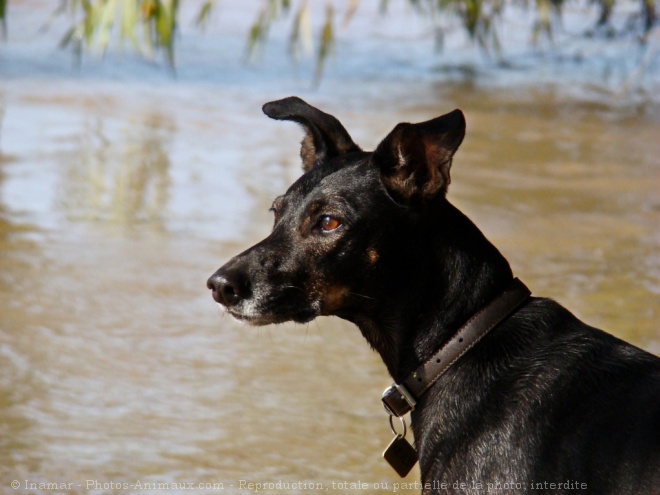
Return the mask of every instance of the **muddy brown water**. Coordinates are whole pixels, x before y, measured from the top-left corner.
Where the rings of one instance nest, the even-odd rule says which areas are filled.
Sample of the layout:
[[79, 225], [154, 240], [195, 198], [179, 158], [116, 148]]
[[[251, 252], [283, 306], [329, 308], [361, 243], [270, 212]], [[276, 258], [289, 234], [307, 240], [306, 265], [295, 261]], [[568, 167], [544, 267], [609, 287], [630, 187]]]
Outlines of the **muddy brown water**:
[[358, 493], [417, 493], [415, 473], [400, 481], [379, 456], [392, 437], [378, 396], [390, 381], [382, 364], [353, 326], [334, 318], [320, 318], [309, 324], [251, 328], [235, 322], [213, 304], [204, 280], [227, 259], [266, 235], [271, 226], [270, 201], [301, 173], [297, 156], [300, 131], [296, 126], [267, 120], [260, 112], [261, 103], [294, 92], [340, 117], [359, 144], [370, 150], [398, 121], [421, 121], [458, 107], [466, 112], [469, 133], [455, 160], [450, 197], [508, 257], [515, 271], [536, 294], [555, 298], [588, 322], [655, 353], [660, 352], [660, 105], [651, 99], [616, 99], [606, 95], [580, 97], [556, 85], [489, 86], [463, 82], [421, 81], [411, 92], [410, 81], [355, 81], [311, 91], [300, 80], [249, 85], [156, 78], [156, 82], [78, 77], [56, 69], [57, 83], [16, 70], [0, 87], [0, 493], [53, 493], [45, 483], [56, 483], [61, 493], [311, 493], [319, 490]]

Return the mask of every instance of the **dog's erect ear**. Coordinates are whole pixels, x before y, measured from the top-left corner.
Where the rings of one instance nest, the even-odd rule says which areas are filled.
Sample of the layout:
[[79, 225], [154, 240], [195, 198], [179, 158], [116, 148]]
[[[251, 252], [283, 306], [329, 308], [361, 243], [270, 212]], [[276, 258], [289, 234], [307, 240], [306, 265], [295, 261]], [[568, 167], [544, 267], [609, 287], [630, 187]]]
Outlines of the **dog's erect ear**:
[[464, 138], [466, 125], [463, 114], [459, 109], [426, 122], [414, 124], [400, 123], [393, 130], [378, 146], [373, 155], [374, 162], [380, 169], [383, 183], [396, 198], [407, 201], [414, 197], [424, 200], [440, 194], [445, 195], [450, 181], [450, 169], [453, 156]]
[[294, 121], [302, 125], [306, 130], [306, 135], [302, 141], [301, 154], [304, 172], [308, 171], [323, 160], [349, 152], [362, 151], [354, 142], [342, 124], [333, 116], [325, 113], [314, 107], [297, 97], [289, 97], [284, 99], [266, 103], [263, 107], [263, 112], [272, 119]]

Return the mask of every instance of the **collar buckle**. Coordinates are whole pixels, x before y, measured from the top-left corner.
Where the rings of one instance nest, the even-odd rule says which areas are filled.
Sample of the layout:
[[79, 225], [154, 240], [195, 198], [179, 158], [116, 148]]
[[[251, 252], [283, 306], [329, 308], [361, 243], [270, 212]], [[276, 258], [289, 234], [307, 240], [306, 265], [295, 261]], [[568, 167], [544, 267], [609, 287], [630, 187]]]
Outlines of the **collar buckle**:
[[392, 416], [401, 417], [415, 409], [416, 401], [414, 397], [404, 385], [395, 383], [386, 389], [382, 395], [381, 399], [387, 412]]

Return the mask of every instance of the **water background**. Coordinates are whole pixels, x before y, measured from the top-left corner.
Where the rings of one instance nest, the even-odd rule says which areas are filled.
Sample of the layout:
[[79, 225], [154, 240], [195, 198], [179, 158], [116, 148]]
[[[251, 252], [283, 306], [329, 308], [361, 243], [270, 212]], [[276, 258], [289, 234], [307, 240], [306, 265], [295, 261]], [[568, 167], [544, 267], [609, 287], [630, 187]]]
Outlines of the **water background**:
[[[378, 18], [378, 1], [363, 2], [350, 24], [337, 26], [338, 41], [320, 87], [312, 87], [313, 60], [301, 59], [296, 67], [286, 55], [287, 21], [273, 27], [270, 43], [254, 64], [244, 63], [245, 37], [259, 2], [222, 1], [206, 33], [191, 26], [195, 7], [187, 4], [177, 50], [177, 76], [116, 46], [101, 59], [85, 55], [78, 69], [70, 53], [56, 49], [68, 22], [57, 18], [47, 30], [39, 29], [51, 13], [51, 1], [10, 1], [7, 41], [0, 46], [0, 493], [54, 493], [38, 483], [70, 484], [59, 493], [252, 493], [263, 482], [261, 493], [309, 493], [316, 482], [329, 492], [393, 493], [399, 480], [379, 456], [392, 437], [378, 397], [390, 381], [383, 365], [352, 325], [330, 317], [307, 324], [252, 328], [236, 323], [214, 305], [205, 286], [206, 278], [230, 257], [264, 237], [271, 227], [270, 202], [301, 174], [298, 153], [301, 131], [296, 125], [268, 120], [260, 111], [262, 103], [295, 93], [338, 117], [364, 149], [372, 149], [400, 121], [422, 121], [459, 107], [467, 114], [468, 133], [454, 164], [450, 197], [502, 251], [535, 294], [556, 298], [586, 321], [653, 352], [660, 353], [660, 76], [657, 31], [645, 49], [626, 37], [609, 44], [577, 37], [577, 24], [590, 14], [570, 10], [555, 46], [527, 47], [526, 16], [510, 19], [502, 35], [507, 62], [482, 55], [447, 19], [443, 52], [436, 51], [431, 22], [393, 4], [389, 16]], [[204, 485], [202, 490], [164, 489], [166, 483]], [[322, 5], [312, 20], [322, 22]], [[415, 473], [402, 482], [415, 483]]]

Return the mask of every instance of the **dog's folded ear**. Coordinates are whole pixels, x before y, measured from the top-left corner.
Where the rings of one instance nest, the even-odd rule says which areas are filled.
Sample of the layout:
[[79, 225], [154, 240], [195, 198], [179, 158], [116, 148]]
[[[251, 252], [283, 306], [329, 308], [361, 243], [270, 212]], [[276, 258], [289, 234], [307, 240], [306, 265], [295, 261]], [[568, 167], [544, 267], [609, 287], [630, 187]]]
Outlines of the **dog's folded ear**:
[[308, 171], [318, 164], [325, 160], [345, 153], [361, 151], [359, 147], [355, 144], [343, 125], [333, 116], [325, 113], [297, 97], [293, 96], [267, 103], [263, 107], [263, 112], [269, 117], [279, 120], [290, 120], [298, 123], [306, 129], [306, 135], [302, 141], [301, 154], [304, 172]]
[[463, 113], [458, 109], [447, 114], [425, 122], [416, 124], [400, 123], [392, 131], [378, 146], [373, 155], [374, 162], [380, 169], [383, 183], [396, 199], [406, 201], [416, 198], [426, 200], [440, 194], [445, 195], [450, 181], [450, 169], [453, 156], [464, 138], [466, 125]]

